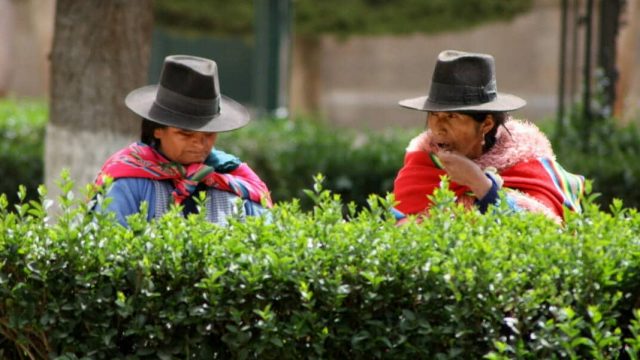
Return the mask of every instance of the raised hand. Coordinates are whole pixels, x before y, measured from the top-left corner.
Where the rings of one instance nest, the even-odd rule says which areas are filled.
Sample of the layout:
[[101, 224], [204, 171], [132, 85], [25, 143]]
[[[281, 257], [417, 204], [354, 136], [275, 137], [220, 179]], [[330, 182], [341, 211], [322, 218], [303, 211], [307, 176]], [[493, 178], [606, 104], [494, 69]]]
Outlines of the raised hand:
[[491, 180], [485, 175], [483, 171], [478, 165], [468, 158], [454, 151], [442, 150], [436, 153], [444, 169], [447, 173], [451, 180], [461, 185], [464, 185], [470, 188], [473, 193], [481, 200], [491, 188], [492, 184]]

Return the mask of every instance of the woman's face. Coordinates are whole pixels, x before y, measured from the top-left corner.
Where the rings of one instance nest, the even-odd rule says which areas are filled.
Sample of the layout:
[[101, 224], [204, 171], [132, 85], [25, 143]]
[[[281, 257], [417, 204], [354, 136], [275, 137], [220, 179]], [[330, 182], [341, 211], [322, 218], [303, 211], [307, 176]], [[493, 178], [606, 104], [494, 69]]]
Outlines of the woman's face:
[[211, 132], [203, 132], [187, 130], [173, 127], [159, 128], [154, 130], [154, 137], [160, 140], [160, 150], [169, 160], [186, 165], [193, 163], [203, 162], [210, 153], [216, 141], [217, 133]]
[[453, 151], [472, 159], [481, 156], [483, 152], [482, 148], [485, 134], [493, 128], [494, 122], [492, 115], [488, 115], [482, 123], [475, 120], [470, 116], [455, 112], [429, 112], [427, 119], [427, 125], [431, 132], [431, 147], [438, 151], [442, 150]]

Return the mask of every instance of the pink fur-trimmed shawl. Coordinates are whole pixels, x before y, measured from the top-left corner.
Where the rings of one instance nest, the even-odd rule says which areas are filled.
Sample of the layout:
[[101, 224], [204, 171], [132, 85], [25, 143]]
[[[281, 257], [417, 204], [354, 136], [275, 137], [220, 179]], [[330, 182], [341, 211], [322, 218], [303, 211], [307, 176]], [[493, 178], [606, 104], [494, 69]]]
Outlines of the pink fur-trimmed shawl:
[[[510, 119], [504, 124], [508, 131], [501, 127], [497, 130], [496, 143], [489, 151], [473, 161], [483, 169], [491, 167], [495, 168], [504, 181], [504, 188], [508, 190], [511, 197], [521, 209], [543, 213], [556, 220], [561, 220], [563, 216], [563, 206], [579, 212], [579, 201], [583, 188], [583, 178], [566, 172], [555, 162], [555, 157], [548, 139], [534, 124], [524, 121]], [[415, 214], [422, 213], [432, 205], [427, 198], [440, 183], [440, 176], [447, 173], [435, 167], [429, 155], [432, 151], [430, 144], [431, 132], [427, 130], [419, 135], [410, 142], [405, 157], [405, 162], [394, 183], [394, 196], [399, 203], [397, 209], [406, 214]], [[475, 198], [465, 195], [470, 189], [452, 182], [450, 186], [460, 201], [469, 207], [473, 205]]]

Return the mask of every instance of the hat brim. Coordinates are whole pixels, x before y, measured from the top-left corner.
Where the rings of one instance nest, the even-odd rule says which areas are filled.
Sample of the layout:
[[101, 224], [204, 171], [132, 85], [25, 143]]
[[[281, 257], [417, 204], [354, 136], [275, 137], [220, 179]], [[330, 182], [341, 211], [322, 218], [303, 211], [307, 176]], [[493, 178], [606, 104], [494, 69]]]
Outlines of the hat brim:
[[129, 93], [125, 99], [126, 106], [135, 113], [151, 121], [165, 125], [189, 130], [207, 132], [222, 132], [234, 130], [245, 126], [250, 120], [250, 116], [245, 107], [232, 99], [222, 95], [220, 103], [220, 112], [214, 116], [194, 116], [172, 111], [158, 106], [153, 106], [156, 96], [158, 85], [150, 85], [136, 89]]
[[471, 104], [467, 105], [461, 104], [443, 104], [430, 101], [428, 96], [406, 99], [399, 101], [399, 105], [406, 108], [422, 111], [458, 111], [481, 112], [503, 112], [516, 110], [526, 106], [526, 101], [518, 96], [504, 93], [498, 93], [496, 99], [492, 101], [479, 104]]

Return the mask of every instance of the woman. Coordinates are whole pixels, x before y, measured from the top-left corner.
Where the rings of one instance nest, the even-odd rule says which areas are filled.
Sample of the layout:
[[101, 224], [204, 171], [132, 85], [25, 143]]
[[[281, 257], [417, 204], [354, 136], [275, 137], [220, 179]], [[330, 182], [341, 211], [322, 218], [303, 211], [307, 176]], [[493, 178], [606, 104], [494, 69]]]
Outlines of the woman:
[[439, 54], [433, 75], [429, 95], [400, 101], [400, 105], [407, 108], [427, 112], [427, 130], [412, 140], [407, 149], [405, 161], [394, 182], [394, 192], [398, 210], [403, 214], [426, 214], [431, 204], [428, 198], [440, 184], [441, 176], [446, 175], [451, 179], [450, 187], [456, 194], [457, 200], [469, 208], [476, 206], [483, 214], [490, 204], [497, 204], [499, 200], [498, 191], [504, 188], [509, 206], [516, 210], [524, 210], [542, 213], [557, 221], [562, 221], [565, 208], [575, 211], [580, 211], [579, 201], [583, 191], [584, 177], [568, 173], [557, 163], [549, 141], [537, 127], [530, 123], [513, 119], [506, 112], [522, 108], [527, 102], [516, 96], [497, 92], [494, 59], [491, 55], [447, 50]]
[[234, 130], [248, 124], [249, 116], [244, 106], [220, 94], [217, 66], [213, 60], [191, 56], [176, 55], [165, 58], [159, 84], [138, 88], [127, 95], [125, 102], [128, 108], [143, 118], [140, 142], [132, 144], [111, 156], [103, 166], [95, 182], [101, 186], [107, 177], [114, 179], [106, 195], [112, 200], [106, 209], [115, 213], [119, 222], [126, 226], [126, 216], [139, 212], [142, 202], [148, 203], [148, 220], [159, 217], [167, 211], [172, 203], [182, 205], [184, 215], [197, 212], [195, 197], [202, 191], [206, 192], [205, 206], [207, 219], [214, 223], [225, 224], [229, 215], [255, 215], [263, 212], [262, 201], [270, 207], [269, 191], [263, 181], [246, 165], [233, 156], [213, 149], [219, 132]]

